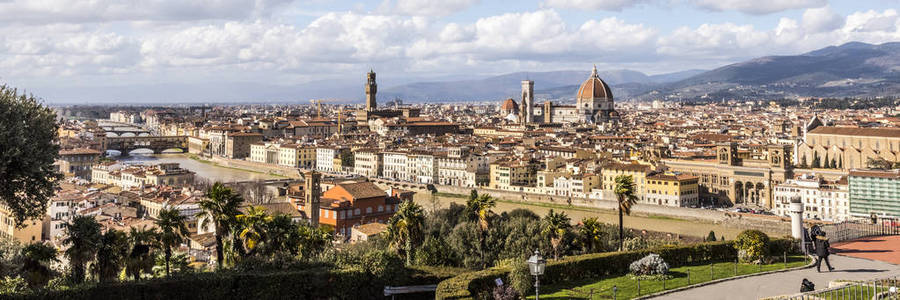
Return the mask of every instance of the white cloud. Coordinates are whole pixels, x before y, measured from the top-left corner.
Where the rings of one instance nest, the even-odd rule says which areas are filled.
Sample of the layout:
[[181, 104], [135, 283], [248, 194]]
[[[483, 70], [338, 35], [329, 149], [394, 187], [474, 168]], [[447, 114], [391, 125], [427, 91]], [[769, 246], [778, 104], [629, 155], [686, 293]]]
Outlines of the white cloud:
[[450, 24], [444, 27], [437, 39], [422, 39], [413, 44], [407, 53], [410, 57], [421, 59], [436, 59], [441, 56], [454, 55], [464, 56], [473, 63], [495, 60], [542, 61], [593, 59], [603, 56], [607, 59], [652, 51], [652, 45], [657, 34], [656, 30], [640, 24], [629, 24], [617, 18], [608, 18], [600, 20], [590, 20], [576, 28], [569, 28], [563, 19], [554, 10], [541, 10], [536, 12], [522, 13], [511, 13], [480, 19], [470, 26], [461, 26], [457, 24]]
[[101, 0], [84, 1], [74, 0], [10, 0], [0, 2], [0, 22], [43, 24], [63, 22], [87, 23], [111, 21], [175, 20], [241, 19], [268, 15], [273, 9], [295, 0], [135, 0], [131, 1]]
[[892, 9], [888, 9], [882, 12], [871, 10], [864, 12], [857, 12], [852, 14], [847, 17], [846, 24], [844, 28], [844, 32], [893, 32], [898, 30], [898, 14], [896, 10]]
[[546, 0], [543, 4], [544, 6], [556, 8], [592, 10], [622, 11], [622, 9], [634, 6], [640, 3], [649, 2], [646, 0]]
[[690, 56], [710, 56], [717, 57], [733, 55], [744, 52], [748, 49], [764, 45], [769, 41], [769, 35], [764, 32], [756, 31], [752, 25], [738, 25], [731, 23], [722, 24], [704, 24], [694, 29], [683, 27], [676, 29], [671, 35], [660, 38], [657, 51], [661, 54], [679, 56], [685, 55]]
[[814, 8], [808, 9], [803, 13], [802, 20], [804, 29], [810, 33], [817, 33], [831, 31], [840, 28], [844, 23], [844, 18], [833, 11], [830, 6], [827, 5], [820, 8]]
[[698, 7], [714, 11], [726, 11], [730, 10], [739, 11], [745, 13], [758, 15], [767, 14], [793, 9], [821, 7], [827, 4], [827, 0], [755, 0], [751, 1], [745, 0], [691, 0]]
[[443, 16], [450, 15], [468, 8], [473, 5], [477, 4], [480, 0], [442, 0], [438, 1], [430, 0], [395, 0], [396, 2], [389, 0], [385, 0], [381, 5], [379, 10], [390, 13], [409, 16]]

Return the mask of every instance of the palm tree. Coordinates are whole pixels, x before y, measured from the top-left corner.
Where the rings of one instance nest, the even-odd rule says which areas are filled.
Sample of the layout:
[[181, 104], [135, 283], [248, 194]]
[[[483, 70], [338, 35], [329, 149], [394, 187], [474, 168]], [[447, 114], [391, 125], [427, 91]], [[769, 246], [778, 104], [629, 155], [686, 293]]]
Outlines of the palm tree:
[[615, 178], [615, 182], [614, 193], [616, 194], [618, 202], [619, 230], [619, 251], [623, 249], [624, 234], [623, 219], [623, 214], [627, 214], [630, 215], [631, 207], [636, 203], [637, 199], [635, 195], [635, 187], [633, 181], [633, 177], [630, 175], [620, 175]]
[[65, 255], [69, 260], [72, 270], [72, 278], [75, 283], [82, 283], [85, 278], [86, 265], [94, 259], [98, 249], [101, 244], [101, 226], [92, 216], [75, 216], [71, 222], [63, 224], [67, 234], [66, 238], [61, 242], [69, 247], [65, 251]]
[[124, 266], [129, 252], [130, 244], [128, 235], [124, 232], [116, 230], [109, 230], [101, 236], [101, 243], [97, 253], [97, 262], [94, 266], [94, 271], [101, 283], [113, 280], [117, 277], [121, 270]]
[[596, 217], [582, 218], [581, 225], [578, 229], [583, 242], [585, 252], [590, 253], [602, 250], [602, 244], [605, 233], [602, 225]]
[[491, 209], [496, 206], [496, 199], [486, 194], [485, 195], [481, 195], [474, 198], [470, 198], [467, 202], [467, 210], [474, 218], [478, 220], [480, 229], [485, 232], [489, 228], [488, 220], [491, 213]]
[[235, 216], [239, 214], [238, 208], [243, 200], [240, 195], [236, 193], [230, 188], [226, 187], [217, 181], [207, 192], [208, 199], [204, 199], [199, 202], [199, 207], [204, 211], [198, 215], [203, 221], [207, 217], [210, 219], [199, 225], [204, 226], [210, 226], [206, 223], [212, 222], [215, 229], [215, 233], [217, 268], [221, 268], [223, 263], [223, 238], [229, 234], [233, 225], [237, 223]]
[[470, 217], [478, 221], [479, 227], [479, 240], [481, 251], [483, 267], [485, 266], [486, 262], [484, 261], [486, 233], [489, 227], [489, 218], [491, 214], [491, 210], [496, 204], [496, 200], [488, 194], [480, 195], [476, 193], [471, 193], [470, 197], [466, 204], [466, 210], [470, 215]]
[[264, 255], [279, 255], [286, 252], [293, 256], [297, 255], [301, 246], [300, 242], [301, 238], [298, 224], [292, 221], [290, 216], [283, 214], [275, 214], [265, 225], [265, 229], [267, 240], [263, 245], [260, 253]]
[[420, 242], [424, 231], [424, 225], [425, 219], [422, 207], [410, 200], [401, 204], [397, 212], [389, 219], [388, 223], [387, 234], [392, 247], [398, 251], [402, 248], [405, 256], [407, 265], [412, 265], [413, 249], [413, 244]]
[[126, 273], [134, 278], [135, 282], [139, 280], [142, 273], [150, 273], [154, 264], [153, 256], [151, 252], [151, 248], [156, 248], [157, 234], [156, 228], [150, 228], [149, 230], [145, 224], [142, 228], [131, 227], [129, 235], [129, 240], [131, 244], [131, 250], [126, 261]]
[[554, 258], [559, 259], [559, 247], [563, 239], [571, 227], [570, 218], [563, 212], [556, 213], [552, 208], [545, 217], [544, 220], [542, 233], [550, 238], [551, 244], [554, 250]]
[[246, 212], [236, 216], [237, 223], [240, 225], [240, 230], [239, 235], [247, 255], [251, 255], [255, 254], [259, 244], [265, 243], [267, 239], [266, 234], [266, 226], [272, 217], [268, 215], [262, 206], [247, 206]]
[[22, 248], [21, 252], [23, 259], [22, 274], [29, 287], [33, 289], [44, 286], [48, 283], [52, 275], [52, 271], [48, 264], [53, 261], [57, 261], [57, 250], [52, 245], [36, 242]]
[[166, 276], [169, 276], [170, 272], [170, 262], [172, 254], [172, 248], [179, 245], [189, 236], [189, 232], [185, 222], [187, 220], [186, 216], [181, 215], [180, 211], [173, 207], [161, 209], [155, 223], [160, 228], [159, 240], [164, 252], [166, 272]]

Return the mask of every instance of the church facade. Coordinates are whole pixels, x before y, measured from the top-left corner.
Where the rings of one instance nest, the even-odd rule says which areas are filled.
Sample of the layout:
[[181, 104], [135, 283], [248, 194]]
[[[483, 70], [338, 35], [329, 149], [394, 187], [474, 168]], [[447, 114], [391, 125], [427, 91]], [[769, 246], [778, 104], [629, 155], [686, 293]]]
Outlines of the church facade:
[[520, 124], [578, 123], [586, 123], [591, 124], [615, 121], [619, 120], [619, 113], [615, 111], [613, 95], [608, 85], [599, 76], [595, 65], [590, 76], [580, 87], [576, 93], [576, 105], [561, 105], [546, 101], [541, 104], [534, 104], [534, 81], [528, 80], [522, 81], [521, 103], [518, 110]]

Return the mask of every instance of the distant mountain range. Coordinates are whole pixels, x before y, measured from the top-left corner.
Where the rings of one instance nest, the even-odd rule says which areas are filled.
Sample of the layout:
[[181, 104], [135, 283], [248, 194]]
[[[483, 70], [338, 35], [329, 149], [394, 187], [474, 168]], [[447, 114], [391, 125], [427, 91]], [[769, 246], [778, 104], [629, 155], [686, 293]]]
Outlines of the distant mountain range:
[[833, 46], [795, 56], [767, 56], [725, 66], [673, 82], [656, 86], [652, 90], [633, 97], [639, 99], [679, 99], [686, 100], [704, 98], [716, 100], [721, 99], [761, 99], [781, 97], [870, 97], [900, 94], [900, 43], [895, 42], [877, 45], [855, 42], [837, 46]]
[[[535, 94], [538, 98], [553, 99], [560, 99], [573, 98], [581, 83], [589, 77], [590, 70], [583, 71], [519, 72], [472, 80], [433, 82], [417, 82], [381, 89], [378, 96], [383, 99], [399, 98], [415, 102], [467, 101], [497, 99], [509, 97], [518, 98], [521, 92], [521, 80], [535, 80]], [[684, 79], [703, 72], [703, 70], [694, 70], [650, 76], [640, 72], [631, 70], [609, 70], [598, 72], [599, 76], [611, 85], [614, 95], [627, 94], [637, 86], [641, 87], [652, 86]]]

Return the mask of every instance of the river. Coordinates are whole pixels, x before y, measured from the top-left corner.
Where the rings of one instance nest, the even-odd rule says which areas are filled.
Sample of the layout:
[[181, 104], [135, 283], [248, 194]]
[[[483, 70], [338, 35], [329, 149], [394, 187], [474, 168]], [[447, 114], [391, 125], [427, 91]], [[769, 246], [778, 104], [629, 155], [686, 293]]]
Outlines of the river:
[[280, 178], [272, 175], [230, 168], [222, 167], [192, 159], [185, 154], [181, 153], [151, 154], [153, 153], [135, 153], [139, 151], [133, 151], [129, 157], [111, 157], [122, 162], [129, 163], [151, 164], [166, 163], [179, 163], [181, 167], [187, 169], [196, 173], [196, 176], [205, 178], [214, 181], [226, 182], [256, 180], [277, 179]]

